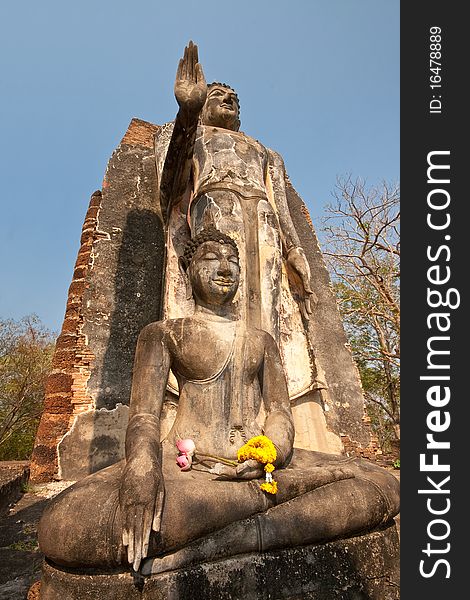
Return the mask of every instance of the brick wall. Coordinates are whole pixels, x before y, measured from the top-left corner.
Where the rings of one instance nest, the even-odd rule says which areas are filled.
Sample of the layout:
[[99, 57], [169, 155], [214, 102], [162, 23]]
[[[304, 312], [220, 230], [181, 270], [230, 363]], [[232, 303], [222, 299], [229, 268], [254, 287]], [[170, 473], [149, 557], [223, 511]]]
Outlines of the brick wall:
[[57, 445], [70, 428], [74, 415], [89, 410], [93, 405], [93, 399], [88, 395], [86, 386], [90, 375], [92, 362], [94, 357], [87, 347], [87, 341], [82, 332], [83, 322], [82, 300], [86, 284], [86, 278], [93, 261], [92, 253], [93, 243], [97, 235], [97, 226], [101, 200], [101, 191], [96, 191], [92, 196], [82, 229], [81, 244], [68, 294], [65, 316], [61, 332], [57, 340], [55, 353], [53, 359], [51, 372], [46, 382], [44, 411], [40, 421], [31, 462], [31, 480], [37, 483], [50, 480], [57, 475]]

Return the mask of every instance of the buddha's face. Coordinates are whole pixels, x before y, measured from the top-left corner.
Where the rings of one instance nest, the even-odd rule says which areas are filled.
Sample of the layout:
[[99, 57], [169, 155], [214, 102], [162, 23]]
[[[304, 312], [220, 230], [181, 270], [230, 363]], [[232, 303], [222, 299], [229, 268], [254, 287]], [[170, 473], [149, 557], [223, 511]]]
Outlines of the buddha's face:
[[239, 108], [237, 98], [235, 92], [231, 89], [220, 86], [213, 86], [208, 89], [207, 97], [202, 114], [202, 121], [204, 125], [219, 127], [236, 131], [239, 126]]
[[238, 287], [240, 271], [239, 261], [235, 250], [231, 244], [212, 241], [208, 241], [201, 244], [197, 249], [188, 268], [188, 272], [196, 304], [207, 306], [221, 306], [230, 303], [234, 297]]

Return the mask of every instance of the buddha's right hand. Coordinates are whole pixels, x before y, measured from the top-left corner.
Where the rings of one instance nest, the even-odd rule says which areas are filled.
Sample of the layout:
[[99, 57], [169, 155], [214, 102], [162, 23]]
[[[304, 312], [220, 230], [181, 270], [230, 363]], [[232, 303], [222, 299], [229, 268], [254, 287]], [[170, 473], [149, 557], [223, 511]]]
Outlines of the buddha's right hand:
[[183, 58], [179, 61], [174, 88], [175, 96], [180, 107], [185, 111], [194, 115], [198, 115], [204, 105], [207, 94], [207, 86], [202, 68], [198, 61], [198, 51], [197, 46], [191, 40], [185, 49]]
[[138, 570], [142, 560], [147, 556], [150, 536], [152, 529], [158, 532], [160, 527], [164, 496], [164, 483], [160, 465], [156, 457], [144, 456], [137, 456], [128, 460], [124, 470], [119, 495], [123, 531], [122, 536], [123, 545], [127, 547], [128, 562], [132, 565], [134, 572]]

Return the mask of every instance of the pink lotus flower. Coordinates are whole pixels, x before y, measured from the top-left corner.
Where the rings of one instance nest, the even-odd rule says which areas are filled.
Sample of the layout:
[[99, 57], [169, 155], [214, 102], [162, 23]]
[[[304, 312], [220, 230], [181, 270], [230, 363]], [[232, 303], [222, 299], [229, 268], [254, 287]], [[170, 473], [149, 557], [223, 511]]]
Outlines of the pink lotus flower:
[[191, 457], [194, 455], [196, 448], [194, 441], [191, 439], [181, 439], [176, 442], [176, 445], [180, 453], [180, 454], [184, 454]]
[[178, 439], [176, 444], [179, 454], [176, 459], [176, 461], [182, 472], [183, 471], [187, 471], [191, 469], [192, 462], [192, 458], [195, 452], [196, 448], [194, 441], [191, 439]]
[[181, 471], [187, 471], [191, 469], [192, 461], [192, 457], [185, 454], [180, 454], [182, 455], [177, 456], [176, 461]]

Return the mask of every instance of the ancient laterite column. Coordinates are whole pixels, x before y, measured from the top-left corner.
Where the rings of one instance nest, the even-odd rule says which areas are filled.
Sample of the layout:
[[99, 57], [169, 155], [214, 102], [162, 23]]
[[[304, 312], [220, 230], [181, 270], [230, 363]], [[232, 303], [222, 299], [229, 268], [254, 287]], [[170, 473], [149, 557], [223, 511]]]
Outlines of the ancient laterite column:
[[53, 478], [75, 480], [115, 462], [123, 456], [133, 359], [138, 333], [146, 324], [159, 319], [159, 311], [163, 248], [163, 237], [159, 210], [155, 203], [156, 183], [153, 142], [157, 126], [134, 119], [120, 144], [110, 159], [103, 183], [103, 189], [92, 194], [82, 231], [81, 243], [69, 292], [64, 322], [58, 339], [51, 372], [47, 380], [45, 406], [38, 430], [31, 462], [31, 479], [35, 482], [49, 481]]

